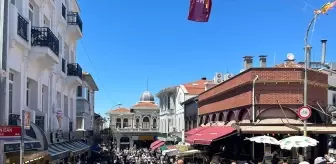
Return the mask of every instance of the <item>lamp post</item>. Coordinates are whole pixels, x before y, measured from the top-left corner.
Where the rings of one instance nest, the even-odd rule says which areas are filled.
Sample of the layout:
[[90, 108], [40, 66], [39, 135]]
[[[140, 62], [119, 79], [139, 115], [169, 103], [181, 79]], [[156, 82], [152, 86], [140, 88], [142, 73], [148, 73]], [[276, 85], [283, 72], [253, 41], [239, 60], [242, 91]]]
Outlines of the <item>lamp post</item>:
[[113, 146], [113, 142], [112, 141], [113, 138], [112, 133], [113, 135], [112, 126], [112, 118], [111, 111], [114, 107], [123, 105], [120, 103], [117, 104], [111, 107], [111, 110], [106, 113], [106, 114], [108, 118], [107, 118], [109, 122], [109, 123], [108, 138], [110, 139], [110, 143], [111, 147], [110, 151], [112, 151]]

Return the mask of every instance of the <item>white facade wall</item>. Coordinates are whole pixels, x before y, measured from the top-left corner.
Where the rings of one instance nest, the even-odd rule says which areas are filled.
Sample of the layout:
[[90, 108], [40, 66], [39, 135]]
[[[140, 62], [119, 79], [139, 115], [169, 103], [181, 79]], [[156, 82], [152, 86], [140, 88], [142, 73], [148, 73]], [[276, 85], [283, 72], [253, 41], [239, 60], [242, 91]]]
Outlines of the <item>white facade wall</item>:
[[[66, 74], [62, 72], [62, 58], [66, 59], [68, 63], [76, 63], [76, 40], [79, 39], [68, 30], [69, 26], [61, 14], [62, 10], [62, 4], [66, 5], [67, 11], [79, 11], [78, 4], [73, 0], [56, 0], [52, 1], [32, 0], [10, 0], [9, 9], [9, 40], [8, 63], [8, 77], [12, 76], [13, 78], [9, 79], [7, 85], [12, 87], [7, 87], [7, 93], [12, 92], [7, 96], [8, 104], [6, 108], [6, 113], [13, 114], [20, 114], [23, 109], [31, 111], [32, 114], [31, 121], [35, 122], [36, 116], [45, 116], [44, 129], [47, 134], [60, 129], [56, 118], [56, 111], [61, 109], [62, 113], [61, 130], [66, 131], [70, 131], [69, 122], [73, 122], [72, 129], [75, 129], [76, 110], [76, 87], [81, 83], [80, 79], [75, 82], [69, 78]], [[48, 47], [31, 46], [31, 33], [30, 26], [41, 27], [49, 27], [52, 31], [59, 41], [59, 55], [57, 56]], [[29, 22], [28, 29], [28, 42], [18, 36], [17, 29], [18, 13]]]

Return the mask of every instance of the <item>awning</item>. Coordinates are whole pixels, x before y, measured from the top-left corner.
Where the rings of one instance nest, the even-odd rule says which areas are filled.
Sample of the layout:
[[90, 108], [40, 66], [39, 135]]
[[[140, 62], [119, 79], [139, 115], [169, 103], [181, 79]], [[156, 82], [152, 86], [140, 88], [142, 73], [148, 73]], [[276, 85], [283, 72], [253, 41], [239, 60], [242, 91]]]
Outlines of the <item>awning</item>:
[[[286, 134], [298, 134], [303, 133], [304, 129], [304, 127], [300, 125], [301, 126], [295, 125], [281, 125], [283, 126], [277, 125], [235, 125], [236, 129], [242, 133], [249, 134], [260, 134], [267, 133]], [[334, 125], [327, 125], [329, 126], [321, 125], [316, 125], [308, 124], [307, 127], [307, 131], [308, 133], [321, 134], [336, 134], [336, 126]]]
[[157, 149], [165, 144], [164, 142], [161, 142], [159, 143], [150, 149], [153, 151]]
[[203, 127], [198, 127], [190, 130], [185, 133], [185, 135], [192, 135], [197, 133], [201, 131], [206, 129], [207, 128], [209, 127], [207, 126], [201, 126]]
[[150, 146], [151, 150], [154, 146], [158, 145], [158, 144], [163, 142], [163, 143], [165, 142], [161, 140], [157, 140], [153, 142], [152, 142]]
[[55, 144], [50, 144], [48, 150], [50, 156], [52, 160], [56, 160], [65, 158], [69, 156], [70, 155], [70, 151], [66, 148], [61, 145], [61, 143], [57, 143]]
[[186, 139], [187, 142], [191, 144], [209, 145], [214, 141], [221, 139], [226, 136], [232, 134], [237, 130], [232, 127], [228, 126], [211, 126], [193, 135], [188, 136]]
[[90, 146], [86, 144], [81, 141], [67, 141], [69, 142], [58, 143], [63, 146], [67, 149], [71, 151], [70, 152], [74, 154], [75, 155], [81, 154], [89, 150]]

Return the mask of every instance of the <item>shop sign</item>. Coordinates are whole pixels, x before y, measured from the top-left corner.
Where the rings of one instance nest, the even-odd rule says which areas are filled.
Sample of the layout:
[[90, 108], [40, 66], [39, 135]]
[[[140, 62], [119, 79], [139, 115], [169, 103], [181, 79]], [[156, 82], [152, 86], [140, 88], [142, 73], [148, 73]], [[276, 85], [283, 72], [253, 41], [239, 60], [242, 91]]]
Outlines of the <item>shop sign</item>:
[[16, 137], [22, 136], [21, 135], [21, 127], [19, 126], [0, 126], [0, 138]]
[[[4, 147], [4, 152], [15, 152], [20, 151], [20, 145], [22, 144], [18, 143], [13, 143], [15, 144], [5, 144]], [[26, 143], [24, 144], [25, 150], [32, 150], [36, 149], [41, 148], [41, 146], [40, 142], [32, 142], [30, 143]]]

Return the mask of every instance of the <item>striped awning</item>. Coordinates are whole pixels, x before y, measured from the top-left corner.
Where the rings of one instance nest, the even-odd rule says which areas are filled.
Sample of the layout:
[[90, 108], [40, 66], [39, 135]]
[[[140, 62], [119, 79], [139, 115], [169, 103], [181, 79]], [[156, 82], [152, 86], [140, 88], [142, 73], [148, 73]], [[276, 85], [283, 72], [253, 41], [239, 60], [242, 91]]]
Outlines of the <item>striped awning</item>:
[[56, 160], [65, 158], [69, 156], [70, 155], [70, 151], [61, 145], [61, 143], [58, 143], [54, 144], [50, 144], [48, 150], [49, 154], [53, 160]]
[[75, 155], [81, 154], [89, 150], [90, 148], [90, 146], [81, 141], [68, 141], [70, 142], [66, 142], [60, 143], [63, 147], [69, 150], [71, 150], [69, 151]]

